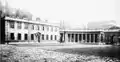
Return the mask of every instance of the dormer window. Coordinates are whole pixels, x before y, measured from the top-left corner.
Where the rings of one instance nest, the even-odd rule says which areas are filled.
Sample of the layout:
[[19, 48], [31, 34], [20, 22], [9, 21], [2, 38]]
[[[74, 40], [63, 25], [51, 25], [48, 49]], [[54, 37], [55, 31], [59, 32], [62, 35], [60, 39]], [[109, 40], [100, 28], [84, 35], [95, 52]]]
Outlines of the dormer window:
[[36, 19], [36, 21], [40, 21], [41, 20], [38, 16]]

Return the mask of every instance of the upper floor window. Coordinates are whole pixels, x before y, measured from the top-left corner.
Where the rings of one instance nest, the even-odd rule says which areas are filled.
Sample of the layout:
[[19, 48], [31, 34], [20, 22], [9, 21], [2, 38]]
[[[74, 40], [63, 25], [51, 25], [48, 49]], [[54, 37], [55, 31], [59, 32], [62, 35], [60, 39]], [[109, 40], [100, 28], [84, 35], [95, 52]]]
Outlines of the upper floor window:
[[53, 32], [53, 27], [51, 27], [51, 31]]
[[38, 24], [37, 26], [37, 30], [40, 30], [40, 28]]
[[23, 23], [19, 22], [18, 21], [18, 25], [17, 28], [20, 29], [22, 28], [21, 24]]
[[47, 26], [47, 31], [49, 31], [49, 26]]
[[24, 29], [28, 29], [28, 23], [24, 23]]
[[10, 28], [14, 28], [15, 23], [12, 21], [10, 21]]
[[57, 26], [55, 29], [55, 32], [57, 32]]
[[34, 30], [34, 25], [32, 25], [32, 30]]
[[45, 27], [43, 26], [42, 30], [44, 31]]

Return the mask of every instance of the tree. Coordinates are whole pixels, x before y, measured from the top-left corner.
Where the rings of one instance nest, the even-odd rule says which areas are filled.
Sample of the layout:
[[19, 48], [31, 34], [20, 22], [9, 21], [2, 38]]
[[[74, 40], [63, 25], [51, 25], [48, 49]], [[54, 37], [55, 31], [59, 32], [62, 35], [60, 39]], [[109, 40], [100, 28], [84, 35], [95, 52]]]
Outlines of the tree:
[[38, 32], [34, 34], [36, 35], [35, 36], [38, 38], [38, 42], [40, 42], [40, 38], [41, 34], [42, 33]]

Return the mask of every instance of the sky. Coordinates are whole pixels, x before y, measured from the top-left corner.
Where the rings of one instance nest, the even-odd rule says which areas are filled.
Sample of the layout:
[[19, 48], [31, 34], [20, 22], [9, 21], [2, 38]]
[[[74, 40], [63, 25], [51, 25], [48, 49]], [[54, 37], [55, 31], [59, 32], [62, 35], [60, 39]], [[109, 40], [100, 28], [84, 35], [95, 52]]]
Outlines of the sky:
[[61, 21], [63, 21], [67, 23], [73, 27], [84, 26], [89, 22], [94, 21], [104, 21], [115, 20], [120, 26], [120, 0], [8, 0], [10, 4], [10, 6], [14, 7], [15, 8], [21, 8], [25, 10], [29, 11], [34, 15], [39, 17], [45, 19], [58, 22]]

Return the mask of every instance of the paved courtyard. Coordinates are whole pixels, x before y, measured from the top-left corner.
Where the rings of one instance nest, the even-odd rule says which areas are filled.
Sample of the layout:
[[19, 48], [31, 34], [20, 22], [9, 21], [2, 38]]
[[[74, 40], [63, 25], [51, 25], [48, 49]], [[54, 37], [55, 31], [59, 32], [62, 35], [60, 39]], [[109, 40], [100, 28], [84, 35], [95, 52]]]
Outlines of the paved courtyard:
[[[30, 61], [35, 62], [35, 61], [37, 62], [42, 61], [40, 62], [45, 62], [46, 59], [46, 61], [59, 62], [67, 62], [71, 61], [75, 62], [79, 61], [77, 62], [97, 62], [95, 61], [104, 62], [110, 61], [113, 62], [119, 62], [120, 58], [119, 55], [120, 55], [119, 51], [120, 53], [120, 48], [119, 46], [103, 45], [93, 45], [87, 44], [89, 45], [79, 44], [53, 44], [55, 43], [51, 44], [44, 44], [36, 43], [33, 43], [29, 44], [15, 44], [5, 45], [1, 45], [2, 49], [1, 48], [2, 53], [1, 53], [3, 57], [0, 58], [7, 57], [8, 57], [8, 56], [9, 55], [11, 55], [13, 56], [9, 56], [9, 59], [10, 58], [15, 60], [12, 61], [15, 62], [13, 61], [24, 62], [32, 62]], [[11, 54], [10, 54], [7, 53], [9, 52], [8, 51], [13, 53]], [[8, 59], [8, 58], [4, 58], [3, 60]], [[3, 52], [4, 54], [2, 54]], [[7, 54], [8, 54], [7, 56], [6, 53]]]

